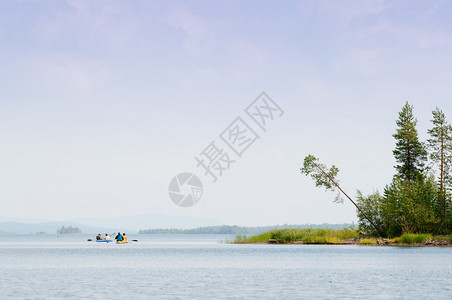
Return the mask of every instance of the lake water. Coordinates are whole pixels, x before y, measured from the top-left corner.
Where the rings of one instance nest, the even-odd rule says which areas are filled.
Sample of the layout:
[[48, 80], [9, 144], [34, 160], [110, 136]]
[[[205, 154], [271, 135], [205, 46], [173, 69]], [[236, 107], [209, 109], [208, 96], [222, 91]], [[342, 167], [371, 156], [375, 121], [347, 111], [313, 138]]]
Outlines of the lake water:
[[301, 245], [233, 245], [218, 242], [232, 237], [220, 235], [141, 235], [129, 236], [129, 240], [136, 239], [140, 241], [122, 245], [91, 242], [86, 240], [95, 236], [79, 235], [23, 235], [19, 236], [4, 236], [0, 242], [0, 298], [39, 299], [206, 299], [318, 299], [342, 298], [355, 299], [373, 298], [411, 299], [415, 298], [452, 299], [452, 248]]

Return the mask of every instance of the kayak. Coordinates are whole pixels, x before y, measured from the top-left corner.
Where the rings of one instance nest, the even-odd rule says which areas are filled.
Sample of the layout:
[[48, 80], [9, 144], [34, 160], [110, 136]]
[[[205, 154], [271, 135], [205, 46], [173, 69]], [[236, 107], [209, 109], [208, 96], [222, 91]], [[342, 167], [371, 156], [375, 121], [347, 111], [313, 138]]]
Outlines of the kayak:
[[96, 240], [96, 242], [107, 242], [105, 243], [113, 242], [113, 240]]
[[123, 241], [125, 240], [121, 241], [116, 241], [117, 244], [125, 244], [129, 242], [127, 240]]

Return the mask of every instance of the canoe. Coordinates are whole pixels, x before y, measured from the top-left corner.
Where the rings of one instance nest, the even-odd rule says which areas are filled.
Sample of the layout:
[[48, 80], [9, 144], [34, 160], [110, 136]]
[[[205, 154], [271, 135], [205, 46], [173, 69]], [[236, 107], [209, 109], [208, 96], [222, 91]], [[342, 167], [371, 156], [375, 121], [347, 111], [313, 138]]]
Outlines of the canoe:
[[96, 240], [96, 242], [107, 242], [105, 243], [113, 242], [113, 240]]
[[117, 244], [124, 244], [129, 242], [127, 240], [123, 241], [125, 240], [121, 241], [116, 241]]

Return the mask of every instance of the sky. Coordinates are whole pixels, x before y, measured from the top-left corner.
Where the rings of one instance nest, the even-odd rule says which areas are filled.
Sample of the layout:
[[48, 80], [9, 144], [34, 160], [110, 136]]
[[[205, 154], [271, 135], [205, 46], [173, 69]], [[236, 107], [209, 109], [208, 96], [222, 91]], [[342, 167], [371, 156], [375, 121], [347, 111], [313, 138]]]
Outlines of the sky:
[[[326, 165], [335, 164], [340, 170], [339, 179], [343, 188], [354, 198], [358, 189], [366, 194], [383, 190], [393, 177], [395, 161], [392, 154], [398, 112], [407, 101], [413, 105], [421, 139], [426, 140], [432, 112], [438, 106], [452, 120], [452, 1], [210, 1], [68, 0], [64, 1], [4, 0], [0, 2], [0, 191], [1, 217], [55, 220], [153, 213], [214, 219], [226, 224], [259, 225], [357, 222], [356, 213], [352, 203], [333, 204], [335, 194], [316, 188], [312, 180], [300, 173], [304, 156], [314, 154]], [[190, 172], [202, 181], [203, 194], [197, 203], [189, 207], [180, 207], [171, 201], [168, 191], [170, 182], [177, 174]], [[249, 126], [259, 137], [238, 157], [219, 136], [238, 118]], [[212, 142], [234, 162], [214, 181], [196, 161]], [[244, 111], [263, 91], [282, 110], [267, 120], [265, 132]]]

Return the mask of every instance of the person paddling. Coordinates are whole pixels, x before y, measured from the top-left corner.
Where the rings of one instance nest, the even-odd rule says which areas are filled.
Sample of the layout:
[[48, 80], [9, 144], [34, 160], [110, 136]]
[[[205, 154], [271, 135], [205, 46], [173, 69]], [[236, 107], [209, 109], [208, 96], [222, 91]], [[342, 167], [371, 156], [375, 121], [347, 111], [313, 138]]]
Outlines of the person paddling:
[[102, 240], [102, 237], [100, 233], [96, 236], [96, 240]]
[[123, 237], [119, 231], [118, 234], [115, 238], [117, 241], [123, 241]]
[[122, 238], [123, 236], [123, 241], [127, 241], [127, 238], [125, 233], [123, 233]]

